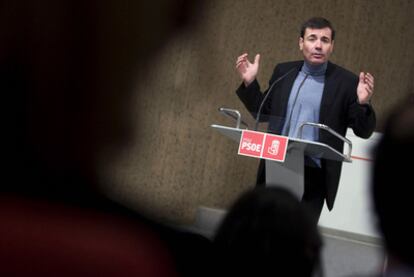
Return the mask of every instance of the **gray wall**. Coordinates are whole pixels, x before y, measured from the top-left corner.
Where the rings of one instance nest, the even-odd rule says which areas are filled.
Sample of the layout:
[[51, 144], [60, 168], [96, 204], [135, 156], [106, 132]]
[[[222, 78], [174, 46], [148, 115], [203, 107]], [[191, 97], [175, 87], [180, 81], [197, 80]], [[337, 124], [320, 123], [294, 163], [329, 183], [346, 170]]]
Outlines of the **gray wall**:
[[199, 27], [191, 34], [175, 38], [164, 50], [162, 54], [148, 66], [148, 76], [137, 76], [137, 87], [147, 93], [146, 99], [136, 99], [134, 117], [136, 128], [136, 144], [121, 156], [116, 163], [104, 166], [103, 173], [118, 185], [107, 186], [107, 190], [117, 199], [135, 208], [143, 210], [175, 223], [190, 223], [193, 219], [196, 208], [200, 205], [223, 208], [227, 208], [240, 193], [253, 185], [258, 162], [253, 159], [237, 156], [237, 145], [209, 128], [211, 123], [233, 124], [217, 112], [217, 107], [224, 106], [239, 109], [245, 117], [249, 116], [234, 92], [240, 82], [234, 66], [236, 57], [246, 50], [253, 58], [256, 53], [262, 54], [261, 67], [258, 79], [265, 88], [275, 63], [302, 58], [298, 49], [298, 34], [300, 23], [312, 16], [323, 16], [331, 20], [337, 31], [334, 51], [331, 60], [357, 73], [361, 70], [373, 73], [376, 79], [376, 85], [373, 103], [378, 115], [378, 131], [390, 107], [410, 91], [414, 91], [413, 81], [414, 71], [414, 0], [359, 0], [337, 1], [317, 0], [312, 1], [296, 0], [210, 0], [207, 4]]

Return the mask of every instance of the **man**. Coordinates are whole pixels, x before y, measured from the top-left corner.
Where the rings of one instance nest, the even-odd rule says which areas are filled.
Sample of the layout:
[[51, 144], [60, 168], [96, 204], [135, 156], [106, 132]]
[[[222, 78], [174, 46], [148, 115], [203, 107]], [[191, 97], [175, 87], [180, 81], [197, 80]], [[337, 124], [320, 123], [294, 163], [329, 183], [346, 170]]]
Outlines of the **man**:
[[[269, 131], [295, 138], [301, 122], [313, 122], [327, 125], [341, 135], [345, 136], [348, 126], [352, 128], [355, 134], [363, 138], [368, 138], [375, 129], [376, 121], [375, 113], [370, 103], [374, 88], [374, 77], [369, 73], [360, 72], [359, 77], [339, 66], [328, 61], [334, 47], [335, 32], [330, 22], [323, 18], [311, 18], [302, 25], [299, 41], [299, 47], [303, 54], [304, 60], [282, 63], [277, 65], [271, 78], [269, 84], [273, 84], [278, 78], [283, 77], [272, 89], [262, 108], [260, 120], [269, 121]], [[317, 224], [323, 206], [324, 198], [330, 211], [333, 207], [338, 187], [341, 169], [341, 162], [311, 157], [305, 157], [305, 186], [302, 200], [313, 213]], [[267, 91], [262, 94], [256, 77], [258, 72], [260, 55], [256, 55], [253, 64], [249, 60], [247, 52], [237, 58], [236, 67], [243, 82], [236, 93], [254, 117], [257, 113]], [[303, 139], [324, 143], [341, 152], [343, 151], [343, 142], [325, 131], [314, 129], [308, 127], [304, 129]], [[264, 184], [265, 169], [263, 161], [260, 162], [257, 184]]]
[[412, 158], [414, 154], [414, 95], [410, 95], [412, 96], [401, 105], [396, 106], [387, 121], [383, 135], [375, 149], [374, 164], [372, 179], [372, 184], [373, 200], [375, 211], [378, 217], [379, 229], [383, 235], [387, 257], [387, 262], [383, 276], [414, 276], [414, 257], [413, 252], [414, 240], [413, 238], [414, 228], [409, 219], [412, 218], [412, 210], [411, 206], [412, 196], [412, 173], [413, 166], [412, 163], [406, 160]]

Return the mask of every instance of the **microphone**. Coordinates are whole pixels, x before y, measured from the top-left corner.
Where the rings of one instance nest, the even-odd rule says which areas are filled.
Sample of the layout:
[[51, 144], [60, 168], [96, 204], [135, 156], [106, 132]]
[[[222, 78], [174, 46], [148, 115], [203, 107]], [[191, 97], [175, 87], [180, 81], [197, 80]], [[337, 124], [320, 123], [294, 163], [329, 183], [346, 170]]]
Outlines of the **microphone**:
[[285, 130], [285, 134], [288, 136], [289, 136], [291, 125], [291, 121], [294, 109], [299, 95], [301, 89], [305, 81], [309, 75], [310, 74], [305, 74], [305, 76], [303, 80], [301, 82], [297, 90], [297, 93], [296, 93], [288, 119], [285, 124], [286, 124]]
[[287, 76], [289, 74], [294, 71], [297, 67], [293, 67], [293, 68], [283, 75], [275, 80], [270, 86], [259, 107], [258, 112], [256, 118], [254, 131], [257, 131], [259, 120], [263, 106], [271, 92], [274, 86]]

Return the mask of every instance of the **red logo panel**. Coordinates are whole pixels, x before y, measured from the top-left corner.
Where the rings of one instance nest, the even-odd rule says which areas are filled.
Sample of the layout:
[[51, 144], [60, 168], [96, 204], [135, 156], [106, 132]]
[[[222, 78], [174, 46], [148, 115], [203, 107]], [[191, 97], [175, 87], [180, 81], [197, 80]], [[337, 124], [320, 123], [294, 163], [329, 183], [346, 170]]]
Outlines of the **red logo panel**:
[[243, 155], [260, 158], [262, 153], [263, 145], [265, 134], [266, 133], [262, 133], [253, 131], [244, 130], [243, 129], [242, 134], [240, 141], [238, 153], [239, 155]]
[[267, 134], [265, 138], [264, 146], [263, 147], [262, 158], [267, 159], [283, 162], [284, 162], [286, 154], [287, 146], [288, 142], [288, 138], [284, 136], [273, 135], [271, 134]]
[[286, 154], [288, 142], [288, 137], [264, 133], [253, 131], [244, 130], [243, 129], [238, 151], [238, 154], [253, 157], [260, 158], [284, 162]]

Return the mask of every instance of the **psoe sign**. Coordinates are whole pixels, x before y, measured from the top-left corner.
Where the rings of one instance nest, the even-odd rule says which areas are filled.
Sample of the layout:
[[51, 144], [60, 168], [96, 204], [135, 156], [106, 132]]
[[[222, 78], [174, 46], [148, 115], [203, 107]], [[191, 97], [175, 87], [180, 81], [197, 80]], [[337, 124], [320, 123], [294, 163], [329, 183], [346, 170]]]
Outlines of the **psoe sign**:
[[239, 145], [238, 154], [253, 157], [267, 159], [282, 162], [285, 160], [286, 153], [288, 141], [287, 137], [264, 133], [255, 131], [243, 130]]

